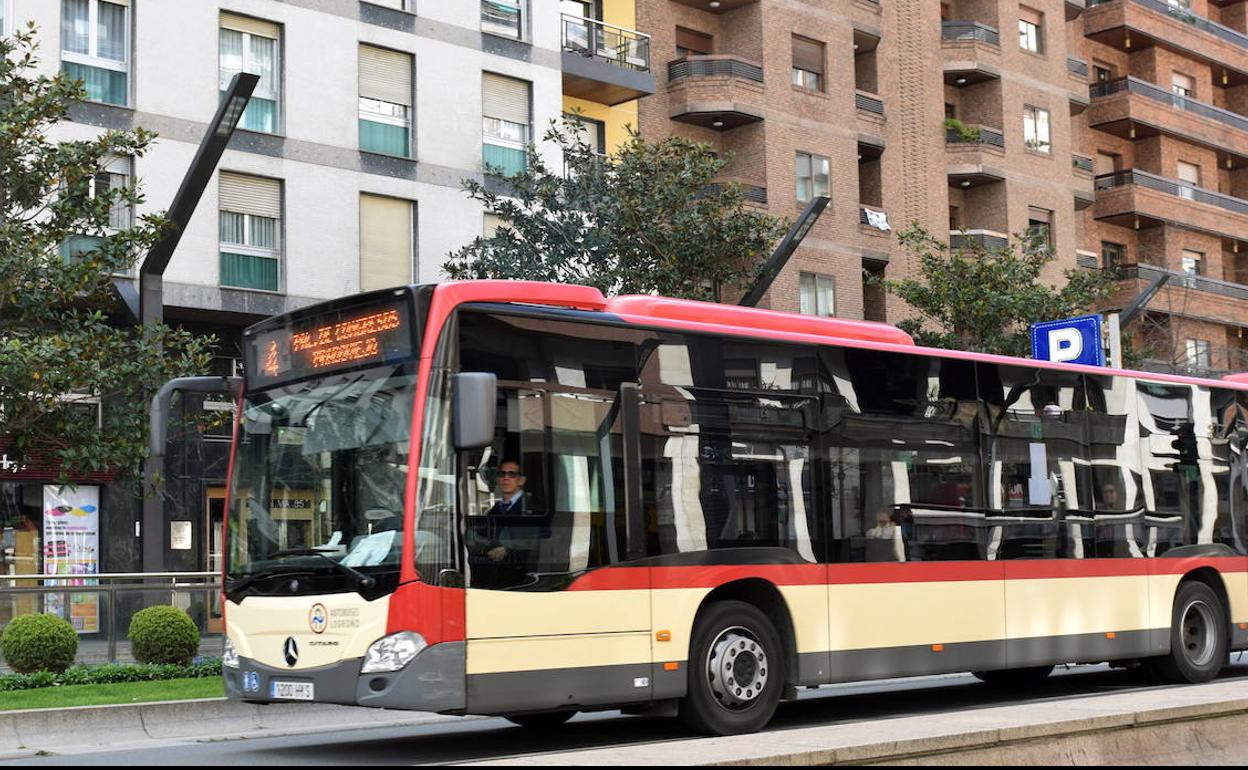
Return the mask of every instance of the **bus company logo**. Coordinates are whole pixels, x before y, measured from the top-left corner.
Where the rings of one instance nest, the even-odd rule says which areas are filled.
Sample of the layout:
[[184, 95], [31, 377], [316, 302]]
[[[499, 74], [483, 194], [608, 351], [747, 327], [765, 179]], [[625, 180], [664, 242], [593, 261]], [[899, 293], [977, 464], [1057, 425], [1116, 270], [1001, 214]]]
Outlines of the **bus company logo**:
[[283, 649], [284, 659], [288, 666], [293, 667], [297, 664], [299, 657], [298, 645], [293, 637], [288, 637], [285, 641]]
[[309, 615], [309, 626], [313, 633], [320, 634], [324, 632], [329, 626], [329, 614], [327, 609], [323, 604], [317, 603], [312, 606]]

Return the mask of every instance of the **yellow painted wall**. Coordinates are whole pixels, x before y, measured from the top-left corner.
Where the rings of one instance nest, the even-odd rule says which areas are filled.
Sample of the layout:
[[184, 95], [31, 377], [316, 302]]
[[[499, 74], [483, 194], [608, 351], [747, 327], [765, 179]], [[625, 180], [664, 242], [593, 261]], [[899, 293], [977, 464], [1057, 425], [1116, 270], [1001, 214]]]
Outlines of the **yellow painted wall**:
[[[605, 126], [606, 151], [611, 153], [628, 138], [626, 126], [637, 129], [639, 125], [638, 112], [638, 104], [636, 100], [612, 107], [585, 100], [565, 96], [563, 100], [563, 108], [565, 112], [571, 112], [578, 107], [586, 118], [603, 122]], [[603, 21], [608, 24], [628, 29], [636, 29], [636, 17], [635, 0], [603, 0]]]

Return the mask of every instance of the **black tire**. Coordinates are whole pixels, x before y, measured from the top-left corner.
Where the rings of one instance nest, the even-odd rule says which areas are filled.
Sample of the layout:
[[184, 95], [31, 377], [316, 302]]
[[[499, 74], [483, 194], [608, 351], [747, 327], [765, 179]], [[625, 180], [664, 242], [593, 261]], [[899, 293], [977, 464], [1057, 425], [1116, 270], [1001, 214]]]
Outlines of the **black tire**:
[[702, 611], [694, 629], [687, 667], [688, 688], [679, 710], [682, 720], [695, 731], [710, 735], [729, 735], [755, 732], [763, 728], [775, 714], [784, 686], [786, 673], [781, 638], [774, 625], [763, 612], [753, 605], [737, 601], [715, 602]]
[[1228, 658], [1228, 628], [1224, 609], [1216, 593], [1205, 583], [1193, 580], [1180, 584], [1173, 607], [1170, 637], [1171, 654], [1152, 659], [1152, 668], [1163, 681], [1174, 683], [1198, 683], [1210, 681], [1216, 677]]
[[972, 672], [974, 676], [990, 686], [996, 688], [1022, 688], [1035, 686], [1045, 681], [1053, 671], [1054, 665], [1022, 668]]
[[564, 711], [524, 714], [504, 715], [505, 719], [519, 726], [538, 731], [554, 729], [561, 726], [577, 713], [576, 709]]

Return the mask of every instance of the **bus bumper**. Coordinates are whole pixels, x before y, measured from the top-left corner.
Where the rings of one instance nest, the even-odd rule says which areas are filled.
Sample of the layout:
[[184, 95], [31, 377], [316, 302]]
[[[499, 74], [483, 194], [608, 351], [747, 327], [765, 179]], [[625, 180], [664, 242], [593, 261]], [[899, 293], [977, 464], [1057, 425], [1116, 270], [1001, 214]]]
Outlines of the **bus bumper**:
[[312, 702], [367, 706], [433, 712], [463, 712], [466, 706], [465, 647], [464, 642], [446, 642], [425, 648], [401, 670], [394, 672], [364, 674], [360, 672], [362, 660], [357, 658], [322, 667], [303, 669], [284, 669], [268, 666], [240, 655], [238, 667], [222, 669], [226, 695], [231, 699], [262, 703], [299, 702], [295, 699], [275, 697], [275, 683], [312, 683]]

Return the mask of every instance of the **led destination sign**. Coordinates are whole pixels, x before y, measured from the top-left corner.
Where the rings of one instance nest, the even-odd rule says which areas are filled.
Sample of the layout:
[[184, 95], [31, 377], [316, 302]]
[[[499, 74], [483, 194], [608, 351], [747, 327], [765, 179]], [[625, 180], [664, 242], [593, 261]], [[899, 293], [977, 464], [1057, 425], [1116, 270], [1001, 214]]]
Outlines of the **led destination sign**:
[[409, 314], [405, 302], [391, 302], [384, 305], [338, 311], [312, 318], [299, 320], [282, 327], [258, 333], [248, 341], [248, 372], [253, 385], [263, 386], [340, 369], [405, 358], [413, 354], [413, 342], [409, 326]]

